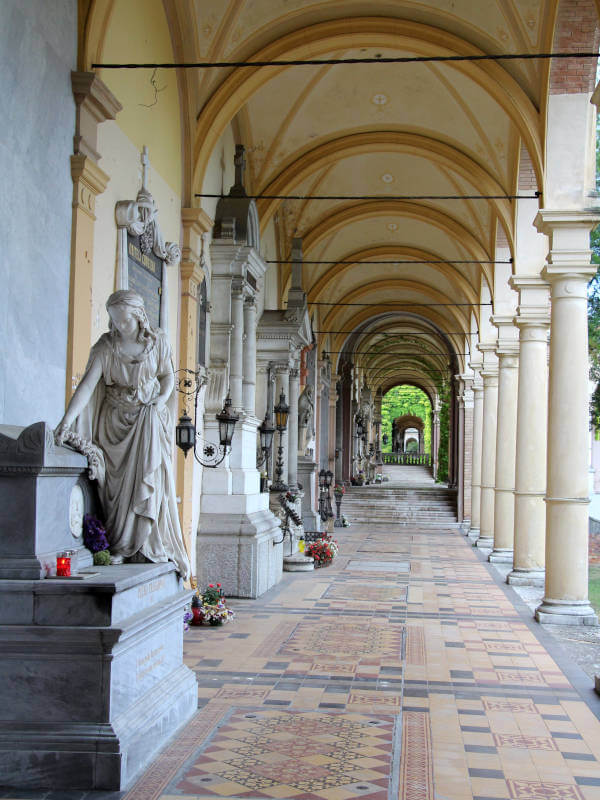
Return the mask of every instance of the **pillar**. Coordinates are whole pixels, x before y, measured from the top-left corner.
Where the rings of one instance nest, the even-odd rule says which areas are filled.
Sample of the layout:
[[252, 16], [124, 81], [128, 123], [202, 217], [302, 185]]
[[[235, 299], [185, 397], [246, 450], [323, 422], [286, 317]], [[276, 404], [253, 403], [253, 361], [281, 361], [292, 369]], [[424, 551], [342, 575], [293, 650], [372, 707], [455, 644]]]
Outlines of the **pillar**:
[[[200, 208], [182, 208], [182, 256], [179, 267], [180, 271], [180, 330], [178, 368], [195, 372], [197, 368], [198, 333], [198, 288], [205, 274], [201, 261], [202, 251], [202, 235], [211, 229], [213, 220]], [[200, 468], [193, 457], [185, 458], [183, 452], [177, 448], [176, 458], [177, 462], [176, 479], [177, 496], [181, 498], [179, 509], [181, 526], [185, 545], [192, 564], [192, 573], [195, 574], [195, 540], [196, 530], [195, 518], [199, 510], [194, 515], [194, 471]], [[183, 409], [184, 401], [191, 398], [178, 396], [178, 415]], [[187, 410], [193, 417], [193, 402], [188, 402]]]
[[464, 518], [464, 405], [463, 384], [459, 377], [456, 382], [459, 383], [458, 405], [457, 412], [457, 435], [456, 439], [458, 447], [457, 454], [457, 472], [456, 476], [457, 494], [457, 521], [462, 522]]
[[514, 545], [513, 570], [507, 577], [507, 583], [514, 585], [544, 586], [545, 576], [546, 480], [548, 380], [548, 332], [550, 325], [549, 300], [549, 284], [538, 275], [514, 276], [511, 280], [512, 287], [519, 291], [519, 306], [515, 323], [519, 330], [520, 349], [518, 391], [514, 511]]
[[436, 398], [435, 405], [432, 414], [432, 454], [433, 476], [434, 480], [437, 480], [438, 474], [439, 458], [438, 454], [439, 452], [440, 430], [440, 420], [439, 416], [440, 406], [439, 399]]
[[463, 376], [463, 389], [462, 396], [464, 433], [461, 446], [462, 452], [463, 486], [463, 520], [466, 524], [467, 532], [470, 527], [472, 511], [472, 502], [471, 498], [472, 488], [473, 446], [473, 415], [474, 407], [473, 376]]
[[480, 532], [481, 500], [481, 477], [482, 455], [483, 413], [483, 385], [479, 373], [476, 372], [473, 384], [473, 422], [471, 500], [471, 524], [468, 535], [474, 539], [478, 539]]
[[238, 412], [243, 411], [243, 359], [244, 305], [243, 285], [241, 280], [234, 278], [231, 288], [231, 320], [233, 328], [231, 333], [230, 354], [230, 365], [229, 386], [234, 411]]
[[300, 374], [299, 368], [295, 366], [289, 370], [289, 406], [288, 429], [288, 483], [291, 488], [295, 488], [297, 484], [299, 430], [298, 423], [299, 374]]
[[551, 285], [551, 326], [550, 347], [546, 516], [546, 570], [544, 599], [536, 611], [536, 620], [545, 623], [574, 624], [597, 624], [597, 617], [588, 601], [588, 419], [588, 368], [587, 285], [597, 268], [590, 264], [589, 233], [599, 219], [596, 215], [576, 211], [556, 212], [542, 210], [536, 219], [536, 227], [549, 236], [550, 248], [547, 265], [541, 275]]
[[257, 316], [256, 300], [254, 296], [250, 296], [245, 299], [243, 306], [244, 339], [243, 344], [243, 383], [242, 387], [243, 407], [246, 414], [251, 417], [255, 417], [256, 377], [256, 353], [257, 347], [256, 338]]
[[476, 544], [478, 547], [493, 548], [495, 482], [496, 438], [498, 401], [498, 369], [495, 351], [495, 343], [479, 344], [479, 349], [484, 355], [484, 362], [481, 374], [483, 382], [483, 412], [482, 435], [481, 468], [481, 491], [480, 534]]
[[95, 213], [95, 198], [104, 192], [110, 177], [97, 165], [100, 155], [97, 151], [97, 127], [103, 121], [115, 119], [122, 106], [96, 74], [89, 72], [73, 72], [71, 76], [73, 93], [76, 105], [76, 125], [73, 154], [71, 158], [71, 174], [73, 185], [71, 244], [71, 262], [69, 300], [69, 317], [66, 376], [66, 401], [70, 399], [85, 370], [92, 341], [92, 312], [90, 299], [92, 292]]
[[499, 332], [496, 353], [498, 357], [498, 397], [495, 480], [493, 542], [493, 550], [489, 557], [490, 562], [513, 563], [514, 531], [514, 505], [515, 471], [519, 352], [518, 329], [514, 326], [512, 317], [503, 317], [496, 315], [492, 319]]

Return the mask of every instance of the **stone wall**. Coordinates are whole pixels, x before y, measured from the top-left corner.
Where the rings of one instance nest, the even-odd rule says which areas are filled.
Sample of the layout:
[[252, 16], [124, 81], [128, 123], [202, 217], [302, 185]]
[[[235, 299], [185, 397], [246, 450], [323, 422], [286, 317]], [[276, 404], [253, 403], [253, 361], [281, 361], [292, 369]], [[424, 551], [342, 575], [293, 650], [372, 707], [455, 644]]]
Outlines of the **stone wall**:
[[75, 115], [69, 72], [76, 67], [76, 0], [28, 0], [4, 0], [0, 5], [0, 116], [2, 120], [2, 136], [0, 142], [0, 171], [3, 187], [0, 197], [0, 240], [2, 244], [0, 263], [0, 284], [3, 288], [0, 304], [0, 422], [26, 425], [43, 418], [54, 424], [64, 412], [68, 312], [72, 184], [69, 166]]

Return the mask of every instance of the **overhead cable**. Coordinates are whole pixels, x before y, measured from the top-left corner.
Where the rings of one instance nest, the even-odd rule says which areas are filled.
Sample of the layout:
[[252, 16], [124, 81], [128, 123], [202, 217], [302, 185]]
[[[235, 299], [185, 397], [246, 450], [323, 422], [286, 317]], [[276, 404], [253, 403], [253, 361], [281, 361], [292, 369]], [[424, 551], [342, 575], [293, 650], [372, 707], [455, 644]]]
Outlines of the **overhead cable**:
[[334, 58], [296, 59], [282, 59], [239, 61], [167, 62], [138, 62], [118, 63], [110, 62], [104, 63], [98, 62], [92, 63], [92, 69], [203, 69], [226, 68], [253, 68], [271, 66], [283, 67], [294, 66], [313, 66], [347, 64], [391, 64], [457, 62], [499, 61], [598, 58], [598, 52], [562, 52], [533, 53], [423, 56], [386, 56]]
[[[474, 303], [430, 303], [406, 301], [394, 301], [370, 303], [354, 303], [332, 302], [326, 302], [322, 301], [318, 302], [309, 301], [309, 305], [314, 306], [331, 306], [338, 307], [347, 306], [374, 307], [389, 306], [393, 307], [400, 306], [406, 306], [411, 307], [416, 306], [420, 307], [453, 306], [461, 306], [472, 307]], [[478, 306], [492, 306], [494, 303], [479, 303]]]
[[[387, 265], [410, 264], [509, 264], [513, 264], [513, 258], [506, 260], [456, 260], [436, 259], [426, 260], [422, 259], [394, 260], [364, 260], [360, 259], [324, 260], [301, 260], [302, 265], [353, 264], [374, 264]], [[265, 259], [266, 263], [273, 264], [288, 264], [299, 263], [294, 259]]]
[[[538, 199], [542, 194], [537, 191], [532, 195], [512, 195], [508, 194], [492, 195], [388, 195], [381, 194], [371, 195], [281, 195], [259, 194], [252, 195], [244, 194], [241, 199], [256, 200], [264, 199], [285, 200], [354, 200], [367, 201], [390, 200], [408, 201], [421, 200], [491, 200]], [[232, 195], [220, 193], [197, 193], [193, 196], [197, 198], [226, 199]]]
[[410, 336], [441, 336], [443, 337], [453, 335], [479, 336], [479, 332], [468, 332], [462, 331], [450, 332], [428, 331], [408, 331], [395, 333], [391, 333], [372, 331], [359, 332], [354, 330], [349, 331], [343, 330], [315, 330], [314, 333], [326, 335], [329, 334], [351, 334], [355, 336], [380, 336], [387, 337]]

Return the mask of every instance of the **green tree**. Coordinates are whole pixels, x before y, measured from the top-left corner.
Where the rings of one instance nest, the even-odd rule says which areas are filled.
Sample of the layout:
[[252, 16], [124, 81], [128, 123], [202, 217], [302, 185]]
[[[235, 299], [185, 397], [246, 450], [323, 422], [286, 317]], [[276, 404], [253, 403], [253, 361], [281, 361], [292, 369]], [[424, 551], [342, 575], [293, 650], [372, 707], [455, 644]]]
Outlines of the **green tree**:
[[424, 423], [424, 447], [426, 452], [430, 452], [431, 444], [431, 405], [427, 394], [417, 387], [410, 385], [399, 385], [387, 392], [382, 401], [382, 422], [381, 433], [388, 435], [389, 443], [383, 450], [390, 452], [391, 445], [392, 422], [397, 417], [409, 414], [421, 418]]

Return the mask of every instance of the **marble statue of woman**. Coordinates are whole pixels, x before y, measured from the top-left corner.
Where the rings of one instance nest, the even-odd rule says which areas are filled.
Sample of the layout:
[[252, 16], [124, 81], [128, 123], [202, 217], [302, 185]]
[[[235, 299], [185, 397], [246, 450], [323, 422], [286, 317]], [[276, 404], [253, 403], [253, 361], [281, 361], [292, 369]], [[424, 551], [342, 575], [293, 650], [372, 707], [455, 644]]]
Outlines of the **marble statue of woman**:
[[182, 578], [189, 578], [190, 569], [178, 518], [172, 464], [173, 420], [168, 404], [173, 393], [174, 379], [170, 347], [164, 332], [150, 327], [141, 296], [130, 290], [120, 290], [110, 296], [106, 304], [110, 319], [108, 332], [102, 335], [91, 350], [87, 368], [56, 431], [56, 439], [60, 444], [71, 429], [100, 448], [104, 458], [104, 475], [99, 475], [98, 488], [114, 564], [123, 559], [137, 561], [174, 562]]

